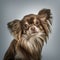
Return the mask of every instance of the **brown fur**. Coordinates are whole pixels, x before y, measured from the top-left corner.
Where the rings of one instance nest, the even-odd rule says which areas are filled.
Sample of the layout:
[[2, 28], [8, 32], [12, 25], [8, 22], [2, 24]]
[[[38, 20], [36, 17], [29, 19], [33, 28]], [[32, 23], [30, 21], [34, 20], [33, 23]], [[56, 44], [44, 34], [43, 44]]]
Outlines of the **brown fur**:
[[[51, 19], [51, 13], [50, 9], [43, 9], [40, 11], [39, 12], [37, 15], [33, 14], [31, 14], [24, 16], [24, 17], [21, 21], [19, 20], [15, 20], [11, 22], [8, 23], [8, 27], [10, 30], [12, 34], [13, 32], [14, 38], [14, 39], [10, 45], [10, 46], [5, 54], [4, 59], [5, 60], [41, 60], [41, 53], [44, 43], [44, 41], [47, 42], [47, 38], [49, 34], [50, 30], [51, 32], [50, 28], [50, 24], [52, 24]], [[40, 33], [44, 33], [43, 34], [39, 34], [39, 33], [35, 35], [31, 36], [31, 34], [30, 36], [28, 32], [27, 34], [27, 30], [29, 32], [30, 27], [31, 29], [32, 31], [33, 29], [33, 33], [35, 31], [36, 32], [34, 27], [34, 29], [32, 28], [31, 27], [34, 26], [39, 29]], [[20, 58], [16, 58], [18, 55], [18, 53]], [[17, 23], [16, 25], [15, 27], [15, 23]]]

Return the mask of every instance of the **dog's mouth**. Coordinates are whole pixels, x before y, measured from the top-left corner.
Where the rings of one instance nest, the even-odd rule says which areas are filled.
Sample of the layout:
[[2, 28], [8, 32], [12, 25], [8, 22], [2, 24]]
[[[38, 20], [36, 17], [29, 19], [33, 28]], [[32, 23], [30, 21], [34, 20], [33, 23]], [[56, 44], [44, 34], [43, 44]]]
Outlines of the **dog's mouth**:
[[36, 35], [40, 32], [34, 31], [33, 31], [32, 30], [31, 35]]
[[36, 31], [32, 31], [32, 34], [39, 33]]

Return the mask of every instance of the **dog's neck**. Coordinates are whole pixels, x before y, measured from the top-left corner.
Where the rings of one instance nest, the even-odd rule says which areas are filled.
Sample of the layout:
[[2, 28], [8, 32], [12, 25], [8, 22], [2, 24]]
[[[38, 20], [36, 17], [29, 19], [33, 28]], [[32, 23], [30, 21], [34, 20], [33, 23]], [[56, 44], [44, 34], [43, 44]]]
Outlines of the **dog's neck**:
[[36, 37], [40, 37], [40, 36], [45, 34], [42, 32], [38, 33], [35, 33], [37, 34], [31, 35], [23, 34], [22, 37], [23, 39], [28, 40], [35, 37], [36, 39]]

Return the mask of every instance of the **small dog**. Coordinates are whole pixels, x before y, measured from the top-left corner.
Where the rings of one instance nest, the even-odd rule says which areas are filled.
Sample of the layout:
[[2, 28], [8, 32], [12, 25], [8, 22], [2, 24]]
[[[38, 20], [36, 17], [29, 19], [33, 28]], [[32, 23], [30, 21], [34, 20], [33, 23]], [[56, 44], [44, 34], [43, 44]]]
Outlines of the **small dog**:
[[5, 60], [41, 60], [41, 54], [44, 43], [45, 42], [47, 42], [47, 37], [49, 36], [49, 32], [51, 32], [50, 26], [52, 25], [51, 19], [52, 17], [51, 18], [51, 13], [50, 9], [43, 9], [40, 11], [39, 12], [37, 15], [33, 14], [31, 14], [24, 16], [22, 20], [19, 20], [17, 19], [13, 21], [8, 23], [8, 27], [11, 33], [13, 34], [14, 38], [14, 39], [10, 45], [10, 46], [5, 54], [4, 59]]

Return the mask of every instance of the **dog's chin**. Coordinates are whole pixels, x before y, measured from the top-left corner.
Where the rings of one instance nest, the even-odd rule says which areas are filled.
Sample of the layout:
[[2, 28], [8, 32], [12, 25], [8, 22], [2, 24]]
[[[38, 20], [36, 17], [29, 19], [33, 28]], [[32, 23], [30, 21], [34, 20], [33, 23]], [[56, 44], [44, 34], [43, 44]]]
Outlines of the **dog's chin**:
[[39, 32], [33, 32], [29, 35], [33, 36], [39, 34]]

